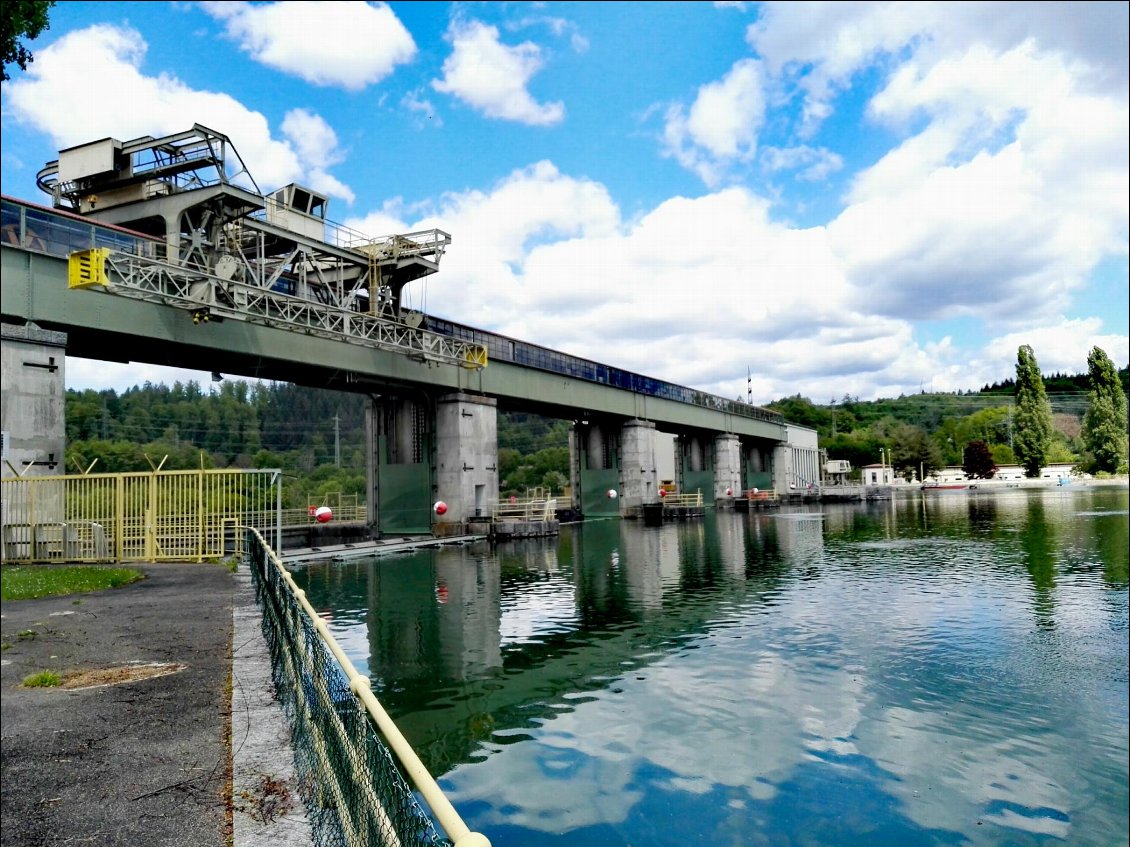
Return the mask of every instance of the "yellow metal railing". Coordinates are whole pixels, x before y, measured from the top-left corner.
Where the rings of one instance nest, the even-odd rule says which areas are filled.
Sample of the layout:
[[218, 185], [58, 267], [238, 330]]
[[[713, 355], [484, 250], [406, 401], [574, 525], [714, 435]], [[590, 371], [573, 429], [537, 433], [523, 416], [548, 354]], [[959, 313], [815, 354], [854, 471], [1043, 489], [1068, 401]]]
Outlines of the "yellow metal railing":
[[703, 506], [703, 496], [700, 490], [693, 493], [673, 493], [665, 495], [662, 499], [664, 508], [678, 508], [699, 507]]
[[555, 519], [556, 515], [557, 502], [556, 498], [517, 498], [497, 503], [492, 507], [492, 517], [494, 521], [547, 521]]
[[[251, 559], [253, 569], [259, 567], [264, 589], [279, 591], [281, 582], [344, 675], [348, 688], [379, 732], [412, 787], [424, 801], [453, 847], [491, 847], [486, 835], [471, 831], [372, 691], [370, 680], [361, 675], [336, 640], [325, 621], [316, 611], [275, 552], [252, 526]], [[332, 794], [339, 794], [337, 819], [347, 844], [368, 845], [372, 842], [365, 839], [366, 823], [373, 822], [380, 833], [394, 843], [406, 844], [401, 835], [387, 828], [395, 824], [393, 808], [383, 808], [380, 798], [368, 791], [350, 792], [340, 785], [334, 773], [343, 765], [325, 759], [333, 735], [341, 735], [345, 750], [353, 749], [357, 741], [335, 723], [333, 731], [310, 733], [319, 737], [319, 743], [315, 745], [324, 784]], [[306, 648], [294, 642], [298, 633], [291, 633], [290, 649], [283, 651], [285, 661], [293, 663]], [[306, 697], [305, 682], [292, 667], [290, 679], [299, 697]], [[352, 774], [361, 777], [370, 788], [381, 780], [378, 774]], [[282, 597], [264, 598], [264, 607], [278, 603]], [[357, 764], [366, 759], [362, 754], [348, 755]], [[340, 708], [323, 708], [322, 714], [341, 713]], [[318, 689], [319, 681], [310, 680], [310, 689]], [[353, 802], [343, 802], [348, 795]]]
[[241, 554], [243, 534], [235, 528], [246, 524], [277, 535], [280, 530], [280, 473], [273, 470], [222, 470], [156, 471], [148, 473], [99, 474], [7, 478], [2, 480], [2, 513], [0, 517], [0, 553], [6, 563], [72, 562], [116, 562], [178, 560], [201, 561]]

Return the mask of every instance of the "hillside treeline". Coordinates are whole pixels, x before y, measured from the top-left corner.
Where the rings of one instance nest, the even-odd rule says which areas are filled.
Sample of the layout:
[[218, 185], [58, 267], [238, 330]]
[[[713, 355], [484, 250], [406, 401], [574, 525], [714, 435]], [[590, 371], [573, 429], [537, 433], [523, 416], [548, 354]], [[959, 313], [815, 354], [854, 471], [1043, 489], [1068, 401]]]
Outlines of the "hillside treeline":
[[365, 397], [283, 383], [252, 383], [226, 380], [203, 388], [195, 381], [170, 385], [147, 383], [119, 394], [113, 390], [66, 391], [66, 426], [68, 471], [86, 470], [95, 461], [92, 472], [145, 471], [163, 462], [163, 469], [212, 468], [282, 468], [287, 492], [295, 501], [332, 492], [362, 496], [365, 489], [364, 428]]
[[[257, 384], [227, 380], [204, 388], [195, 381], [137, 386], [119, 394], [113, 390], [66, 391], [66, 430], [68, 471], [117, 472], [145, 471], [160, 464], [164, 469], [211, 468], [281, 468], [294, 499], [319, 498], [335, 493], [363, 496], [365, 488], [364, 419], [366, 397], [283, 383]], [[567, 482], [569, 422], [534, 415], [502, 413], [499, 417], [499, 468], [505, 494], [522, 494], [532, 486], [549, 486], [559, 493]]]
[[[985, 386], [978, 392], [926, 393], [865, 402], [847, 395], [820, 405], [801, 395], [779, 399], [767, 407], [780, 412], [788, 421], [818, 430], [820, 446], [833, 458], [849, 460], [854, 468], [885, 461], [906, 477], [950, 466], [963, 465], [965, 447], [976, 440], [986, 444], [996, 465], [1019, 463], [1014, 448], [1016, 429], [1014, 397], [1016, 390], [1014, 379]], [[1098, 470], [1084, 440], [1083, 421], [1091, 402], [1090, 374], [1069, 375], [1057, 374], [1042, 379], [1050, 406], [1053, 427], [1045, 463], [1072, 463], [1088, 473]], [[1130, 367], [1117, 371], [1124, 396], [1130, 395]]]
[[[318, 497], [328, 493], [364, 496], [365, 482], [364, 427], [365, 396], [281, 383], [251, 383], [229, 380], [203, 387], [195, 382], [139, 385], [120, 394], [112, 390], [66, 391], [67, 469], [101, 472], [145, 471], [162, 462], [165, 469], [279, 467], [286, 473], [287, 487], [299, 497]], [[1014, 463], [1012, 380], [973, 392], [949, 394], [927, 393], [867, 402], [848, 396], [821, 405], [799, 395], [778, 400], [769, 405], [792, 422], [816, 429], [829, 457], [850, 460], [854, 468], [884, 460], [906, 473], [962, 464], [964, 446], [977, 439], [986, 442], [997, 465]], [[531, 414], [501, 413], [498, 424], [500, 494], [522, 494], [535, 485], [559, 492], [568, 481], [568, 422]], [[1087, 462], [1081, 429], [1088, 402], [1088, 375], [1056, 375], [1044, 379], [1053, 414], [1054, 432], [1047, 462]], [[1128, 391], [1128, 368], [1119, 371], [1124, 393]]]

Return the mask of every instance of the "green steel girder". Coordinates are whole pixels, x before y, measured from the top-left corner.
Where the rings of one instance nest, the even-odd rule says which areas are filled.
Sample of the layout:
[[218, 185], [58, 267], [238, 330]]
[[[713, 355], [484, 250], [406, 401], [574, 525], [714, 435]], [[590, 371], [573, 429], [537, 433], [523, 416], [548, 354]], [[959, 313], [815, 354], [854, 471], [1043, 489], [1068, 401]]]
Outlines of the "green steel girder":
[[437, 392], [467, 391], [497, 398], [501, 407], [530, 410], [567, 419], [593, 415], [654, 421], [660, 430], [722, 432], [777, 442], [785, 441], [785, 425], [650, 396], [495, 360], [479, 370], [409, 358], [403, 354], [233, 319], [194, 325], [188, 310], [109, 294], [95, 289], [69, 289], [67, 260], [4, 245], [0, 252], [0, 301], [3, 319], [67, 332], [69, 355], [112, 361], [134, 361], [374, 394], [405, 386]]

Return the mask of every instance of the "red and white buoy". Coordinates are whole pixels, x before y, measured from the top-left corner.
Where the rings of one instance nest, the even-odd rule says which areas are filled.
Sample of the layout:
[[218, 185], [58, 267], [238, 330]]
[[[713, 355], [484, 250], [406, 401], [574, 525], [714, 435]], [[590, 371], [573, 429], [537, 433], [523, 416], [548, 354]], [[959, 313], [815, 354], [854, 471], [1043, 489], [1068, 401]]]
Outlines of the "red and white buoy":
[[614, 489], [609, 489], [607, 493], [608, 499], [616, 499], [618, 496], [618, 492]]
[[728, 487], [725, 492], [726, 496], [728, 496], [728, 497], [733, 495], [733, 489], [729, 487]]
[[435, 502], [433, 506], [433, 510], [435, 514], [441, 516], [445, 514], [448, 508], [446, 503], [441, 500]]
[[316, 521], [320, 523], [326, 523], [332, 520], [333, 514], [329, 506], [320, 506], [315, 510], [314, 515]]
[[659, 496], [662, 498], [667, 496], [667, 492], [666, 489], [660, 488], [659, 491]]

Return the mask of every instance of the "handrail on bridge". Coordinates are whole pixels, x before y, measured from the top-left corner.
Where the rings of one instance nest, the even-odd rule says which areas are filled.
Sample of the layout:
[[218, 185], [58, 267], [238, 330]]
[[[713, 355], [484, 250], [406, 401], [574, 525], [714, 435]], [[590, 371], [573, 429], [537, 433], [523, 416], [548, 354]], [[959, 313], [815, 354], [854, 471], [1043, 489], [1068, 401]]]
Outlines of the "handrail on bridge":
[[386, 744], [395, 755], [414, 788], [423, 798], [454, 847], [490, 847], [490, 841], [485, 835], [471, 831], [440, 788], [417, 754], [373, 693], [369, 678], [361, 675], [336, 640], [325, 621], [308, 601], [304, 590], [299, 587], [276, 553], [265, 541], [257, 529], [248, 527], [287, 586], [347, 678], [350, 691], [355, 695], [382, 734]]

